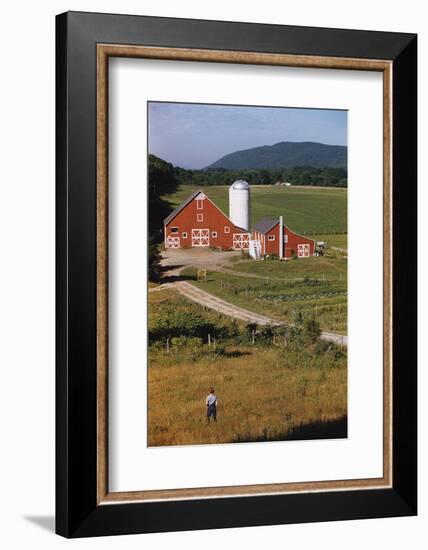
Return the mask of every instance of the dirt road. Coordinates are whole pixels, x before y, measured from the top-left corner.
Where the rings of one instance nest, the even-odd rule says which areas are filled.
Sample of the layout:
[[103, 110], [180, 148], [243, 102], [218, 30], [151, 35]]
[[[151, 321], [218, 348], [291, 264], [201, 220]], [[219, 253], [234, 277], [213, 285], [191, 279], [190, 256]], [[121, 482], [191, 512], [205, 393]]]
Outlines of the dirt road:
[[252, 312], [228, 302], [202, 290], [187, 282], [176, 282], [171, 285], [181, 294], [193, 301], [227, 316], [241, 320], [250, 323], [255, 323], [259, 325], [265, 325], [280, 326], [282, 323], [271, 318]]
[[[207, 292], [185, 281], [179, 280], [180, 272], [187, 267], [220, 268], [224, 266], [225, 270], [232, 258], [240, 255], [240, 252], [218, 252], [203, 248], [199, 249], [182, 250], [178, 249], [164, 252], [161, 264], [165, 270], [166, 279], [172, 281], [150, 290], [152, 291], [167, 287], [174, 289], [187, 298], [200, 305], [207, 307], [227, 316], [250, 323], [261, 325], [281, 326], [285, 323], [269, 317], [255, 313], [230, 303]], [[324, 330], [321, 335], [322, 339], [342, 345], [347, 346], [347, 336]]]
[[168, 249], [162, 252], [161, 265], [164, 270], [164, 276], [170, 277], [179, 275], [182, 270], [189, 267], [212, 269], [229, 265], [233, 259], [240, 256], [241, 251], [215, 251], [209, 248], [201, 247], [202, 248], [184, 249]]
[[[202, 290], [187, 282], [178, 282], [178, 281], [169, 285], [187, 298], [199, 304], [214, 310], [224, 315], [250, 323], [254, 323], [259, 325], [282, 326], [284, 323], [272, 318], [255, 313], [235, 305]], [[320, 336], [324, 340], [334, 342], [341, 345], [347, 346], [347, 336], [327, 331], [323, 331]]]

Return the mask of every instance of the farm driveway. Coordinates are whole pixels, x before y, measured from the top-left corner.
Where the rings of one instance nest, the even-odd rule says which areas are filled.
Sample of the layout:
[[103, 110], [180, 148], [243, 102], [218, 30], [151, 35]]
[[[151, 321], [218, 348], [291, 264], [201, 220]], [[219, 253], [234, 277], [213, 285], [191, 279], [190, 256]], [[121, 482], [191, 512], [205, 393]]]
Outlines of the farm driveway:
[[174, 283], [174, 288], [181, 294], [193, 301], [227, 316], [251, 323], [255, 323], [259, 325], [265, 325], [280, 326], [282, 323], [271, 318], [251, 312], [208, 293], [201, 289], [196, 287], [189, 283], [184, 281]]
[[174, 276], [178, 276], [183, 269], [191, 266], [206, 269], [228, 265], [233, 258], [241, 255], [240, 251], [215, 251], [209, 248], [200, 247], [202, 248], [185, 249], [168, 249], [162, 252], [161, 266], [165, 269], [164, 276], [169, 277]]

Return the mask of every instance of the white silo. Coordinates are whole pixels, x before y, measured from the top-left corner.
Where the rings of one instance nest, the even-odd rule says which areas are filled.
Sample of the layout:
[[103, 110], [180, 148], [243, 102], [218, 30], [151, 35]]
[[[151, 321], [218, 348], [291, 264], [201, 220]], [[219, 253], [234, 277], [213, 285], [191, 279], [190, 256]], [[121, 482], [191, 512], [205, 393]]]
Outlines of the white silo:
[[250, 186], [245, 180], [237, 180], [229, 187], [229, 217], [235, 225], [248, 231], [250, 227]]

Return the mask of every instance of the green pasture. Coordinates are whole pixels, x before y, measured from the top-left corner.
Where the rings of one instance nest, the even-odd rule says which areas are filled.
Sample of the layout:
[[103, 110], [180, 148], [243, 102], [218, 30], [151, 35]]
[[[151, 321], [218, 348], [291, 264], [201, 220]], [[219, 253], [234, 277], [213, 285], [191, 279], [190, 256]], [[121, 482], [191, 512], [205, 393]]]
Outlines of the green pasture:
[[318, 279], [338, 280], [344, 282], [347, 280], [347, 263], [346, 259], [340, 257], [325, 255], [326, 256], [313, 257], [298, 259], [291, 259], [286, 261], [274, 260], [262, 260], [256, 261], [250, 259], [233, 262], [229, 268], [234, 271], [251, 275], [262, 276], [268, 278], [280, 279], [282, 281], [307, 278]]
[[[316, 235], [320, 238], [326, 234], [347, 233], [347, 192], [346, 188], [299, 187], [251, 186], [251, 224], [256, 224], [262, 217], [276, 217], [283, 215], [285, 224], [298, 233], [310, 236]], [[228, 216], [228, 186], [207, 186], [202, 189], [213, 202]], [[174, 208], [180, 204], [194, 191], [199, 188], [185, 185], [180, 187], [175, 194], [168, 194], [163, 197]]]

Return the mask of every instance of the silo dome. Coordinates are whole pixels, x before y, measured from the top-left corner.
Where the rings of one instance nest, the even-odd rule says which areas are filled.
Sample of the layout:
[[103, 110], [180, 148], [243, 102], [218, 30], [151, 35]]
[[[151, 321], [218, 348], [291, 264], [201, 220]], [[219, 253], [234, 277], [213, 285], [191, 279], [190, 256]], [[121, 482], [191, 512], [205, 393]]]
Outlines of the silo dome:
[[236, 226], [248, 231], [250, 222], [250, 185], [244, 180], [240, 179], [235, 181], [229, 188], [229, 218]]
[[234, 182], [231, 187], [233, 188], [231, 189], [249, 189], [250, 186], [249, 185], [245, 180], [239, 179]]

